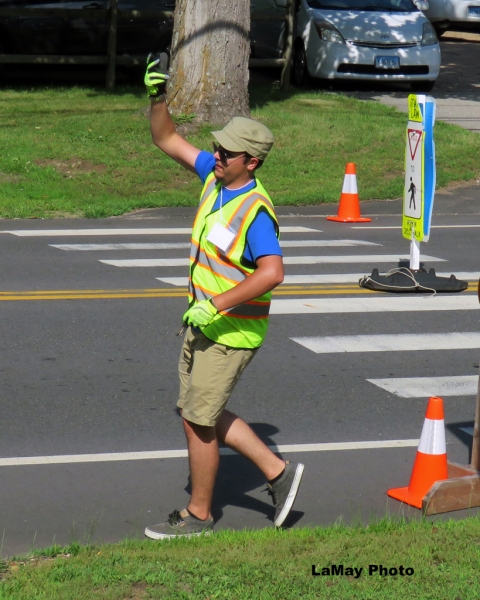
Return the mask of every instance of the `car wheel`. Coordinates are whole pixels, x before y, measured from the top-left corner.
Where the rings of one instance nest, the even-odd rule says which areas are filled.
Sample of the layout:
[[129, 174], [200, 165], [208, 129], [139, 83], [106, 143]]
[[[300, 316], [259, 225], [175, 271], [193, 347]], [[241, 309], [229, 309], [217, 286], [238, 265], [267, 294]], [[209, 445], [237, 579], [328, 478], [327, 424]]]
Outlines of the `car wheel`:
[[293, 55], [292, 76], [292, 80], [295, 85], [299, 86], [307, 84], [309, 80], [309, 76], [307, 66], [307, 59], [305, 50], [303, 42], [299, 41], [295, 46]]
[[424, 92], [430, 92], [433, 88], [436, 82], [434, 81], [417, 81], [411, 83], [411, 87], [412, 91], [421, 93]]

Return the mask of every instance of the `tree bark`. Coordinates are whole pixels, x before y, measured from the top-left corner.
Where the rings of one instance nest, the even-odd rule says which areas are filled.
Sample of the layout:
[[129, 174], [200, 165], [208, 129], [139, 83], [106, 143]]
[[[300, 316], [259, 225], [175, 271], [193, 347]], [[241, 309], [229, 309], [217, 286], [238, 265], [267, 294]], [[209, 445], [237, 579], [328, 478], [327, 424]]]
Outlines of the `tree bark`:
[[170, 76], [167, 99], [171, 112], [176, 115], [196, 115], [198, 121], [216, 124], [224, 124], [235, 116], [249, 116], [248, 83], [249, 76], [248, 65], [250, 50], [249, 34], [250, 26], [250, 0], [176, 0]]

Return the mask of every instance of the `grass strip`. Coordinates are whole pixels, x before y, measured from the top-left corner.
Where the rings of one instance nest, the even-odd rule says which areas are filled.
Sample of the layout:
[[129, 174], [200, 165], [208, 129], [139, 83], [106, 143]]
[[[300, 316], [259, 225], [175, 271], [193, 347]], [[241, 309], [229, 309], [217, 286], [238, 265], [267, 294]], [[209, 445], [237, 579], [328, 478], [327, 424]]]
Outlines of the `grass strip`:
[[[138, 209], [165, 206], [193, 206], [197, 204], [200, 186], [196, 176], [186, 171], [153, 146], [149, 132], [148, 103], [142, 86], [118, 88], [113, 94], [102, 89], [77, 87], [67, 88], [4, 89], [0, 99], [0, 144], [3, 151], [0, 156], [0, 217], [11, 218], [74, 216], [105, 217], [121, 214]], [[394, 108], [329, 92], [292, 90], [287, 95], [264, 85], [251, 88], [252, 116], [262, 121], [274, 132], [276, 140], [273, 151], [258, 175], [278, 205], [299, 205], [339, 201], [346, 162], [356, 162], [360, 198], [364, 200], [400, 198], [403, 192], [405, 140], [407, 116]], [[437, 122], [435, 129], [437, 156], [437, 185], [442, 188], [451, 182], [468, 181], [480, 175], [477, 157], [480, 151], [480, 135], [453, 125]], [[211, 150], [210, 126], [193, 127], [186, 118], [179, 120], [186, 138], [199, 148]]]
[[339, 524], [325, 528], [302, 528], [289, 530], [219, 531], [214, 536], [158, 542], [129, 540], [113, 545], [52, 547], [24, 558], [5, 561], [0, 577], [0, 598], [4, 600], [43, 599], [53, 600], [150, 598], [187, 599], [292, 600], [318, 598], [368, 600], [400, 598], [428, 600], [477, 600], [480, 596], [480, 580], [477, 575], [480, 564], [480, 518], [471, 517], [460, 521], [411, 521], [388, 518], [366, 526], [350, 527]]

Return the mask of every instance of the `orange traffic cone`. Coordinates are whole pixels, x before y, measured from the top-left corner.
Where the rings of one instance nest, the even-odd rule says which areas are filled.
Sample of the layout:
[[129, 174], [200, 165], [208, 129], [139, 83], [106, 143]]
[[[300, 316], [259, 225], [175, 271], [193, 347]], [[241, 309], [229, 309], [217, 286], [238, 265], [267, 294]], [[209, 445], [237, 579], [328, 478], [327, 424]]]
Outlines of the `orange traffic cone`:
[[448, 474], [445, 435], [443, 400], [438, 397], [430, 397], [428, 404], [425, 420], [410, 480], [408, 487], [394, 488], [387, 491], [387, 495], [417, 508], [422, 508], [422, 501], [427, 492], [436, 481], [448, 479]]
[[371, 218], [365, 218], [360, 216], [360, 206], [356, 178], [356, 170], [355, 163], [347, 163], [342, 191], [340, 199], [340, 204], [337, 216], [327, 216], [327, 220], [342, 222], [370, 222]]

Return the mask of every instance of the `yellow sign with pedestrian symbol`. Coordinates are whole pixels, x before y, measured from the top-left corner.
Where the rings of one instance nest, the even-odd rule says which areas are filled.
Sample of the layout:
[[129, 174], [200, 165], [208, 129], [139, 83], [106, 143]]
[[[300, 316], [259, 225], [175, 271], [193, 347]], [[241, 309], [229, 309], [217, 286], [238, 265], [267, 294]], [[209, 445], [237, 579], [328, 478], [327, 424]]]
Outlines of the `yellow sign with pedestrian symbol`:
[[435, 120], [435, 102], [433, 98], [423, 95], [408, 95], [408, 109], [409, 117], [406, 135], [405, 166], [405, 180], [403, 200], [403, 209], [402, 232], [403, 237], [417, 243], [429, 240], [430, 228], [434, 197], [436, 176], [435, 161], [435, 150], [433, 136], [433, 128]]
[[402, 230], [403, 237], [410, 240], [414, 239], [421, 243], [424, 237], [423, 184], [423, 175], [424, 165], [423, 161], [424, 137], [423, 116], [416, 95], [410, 95], [408, 99], [409, 117], [407, 128], [405, 163], [405, 177]]

